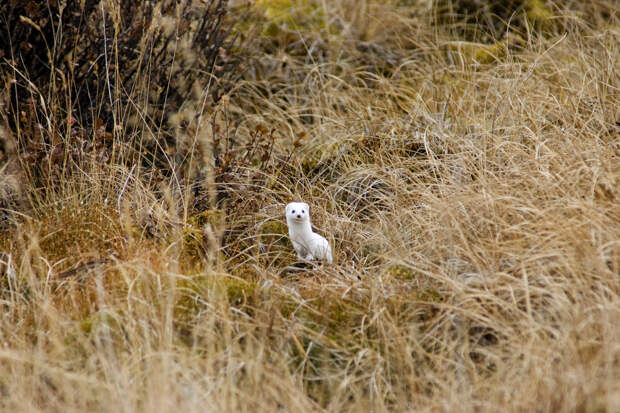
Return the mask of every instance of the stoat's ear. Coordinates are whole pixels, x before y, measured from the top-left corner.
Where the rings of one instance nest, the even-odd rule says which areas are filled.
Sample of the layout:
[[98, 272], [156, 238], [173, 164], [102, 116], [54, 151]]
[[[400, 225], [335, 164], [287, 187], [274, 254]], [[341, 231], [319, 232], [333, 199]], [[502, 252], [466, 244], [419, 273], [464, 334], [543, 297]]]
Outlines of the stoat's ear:
[[290, 202], [289, 204], [286, 205], [285, 209], [285, 213], [288, 214], [291, 206]]
[[306, 203], [302, 203], [306, 210], [309, 212], [309, 205]]

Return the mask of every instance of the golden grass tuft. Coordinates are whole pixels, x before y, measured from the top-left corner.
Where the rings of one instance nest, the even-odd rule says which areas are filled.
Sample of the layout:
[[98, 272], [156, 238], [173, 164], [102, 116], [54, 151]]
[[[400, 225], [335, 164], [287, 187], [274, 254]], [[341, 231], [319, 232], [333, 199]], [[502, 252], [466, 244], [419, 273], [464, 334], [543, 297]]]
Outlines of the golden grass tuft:
[[[7, 411], [327, 411], [541, 411], [615, 412], [620, 409], [620, 98], [620, 36], [614, 2], [603, 1], [580, 20], [572, 18], [581, 10], [551, 8], [550, 2], [532, 1], [527, 11], [563, 22], [565, 34], [534, 25], [516, 41], [503, 39], [479, 46], [438, 23], [431, 2], [361, 1], [339, 1], [261, 2], [261, 34], [254, 43], [256, 56], [233, 90], [217, 107], [200, 109], [192, 96], [191, 128], [173, 128], [187, 155], [182, 167], [159, 175], [147, 159], [83, 166], [58, 187], [35, 188], [0, 166], [0, 195], [23, 191], [26, 201], [0, 203], [4, 223], [0, 235], [0, 407]], [[288, 240], [283, 205], [296, 199], [310, 203], [314, 228], [332, 242], [335, 265], [300, 265]], [[317, 11], [312, 18], [293, 24], [301, 6]], [[118, 159], [133, 159], [126, 153], [119, 149]]]

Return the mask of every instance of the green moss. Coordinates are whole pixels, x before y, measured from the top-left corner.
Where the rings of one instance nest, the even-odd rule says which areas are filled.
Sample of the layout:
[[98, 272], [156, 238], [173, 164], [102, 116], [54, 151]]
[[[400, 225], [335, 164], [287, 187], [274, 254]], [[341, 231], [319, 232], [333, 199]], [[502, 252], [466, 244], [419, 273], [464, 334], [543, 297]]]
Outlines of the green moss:
[[506, 55], [508, 41], [504, 40], [491, 44], [487, 44], [468, 42], [457, 42], [451, 43], [449, 47], [451, 52], [455, 53], [467, 63], [489, 64], [501, 61]]
[[193, 262], [198, 260], [202, 260], [205, 256], [206, 250], [206, 246], [204, 236], [202, 230], [191, 227], [187, 227], [183, 229], [183, 258], [188, 259]]
[[82, 320], [80, 324], [80, 327], [83, 332], [87, 334], [93, 333], [100, 330], [102, 331], [104, 330], [120, 332], [122, 328], [121, 324], [118, 322], [117, 317], [105, 311], [101, 311], [91, 315]]
[[260, 227], [258, 240], [259, 242], [259, 259], [265, 264], [272, 268], [281, 269], [294, 264], [297, 260], [293, 247], [288, 236], [288, 228], [285, 222], [278, 220], [271, 220], [266, 222]]
[[213, 229], [219, 227], [222, 221], [222, 211], [216, 210], [207, 210], [191, 216], [187, 220], [187, 224], [183, 229], [183, 254], [182, 261], [195, 266], [205, 259], [208, 246], [208, 241], [205, 237], [205, 229], [209, 226]]
[[415, 271], [411, 268], [407, 266], [401, 265], [395, 264], [397, 265], [391, 265], [388, 269], [388, 274], [394, 278], [399, 280], [403, 280], [410, 281], [415, 279], [416, 275]]
[[123, 251], [122, 230], [115, 210], [110, 208], [90, 207], [75, 207], [68, 206], [60, 210], [52, 209], [43, 211], [38, 221], [33, 228], [38, 237], [42, 255], [50, 262], [62, 262], [54, 269], [59, 273], [83, 262], [85, 258], [89, 260], [108, 255], [112, 251], [119, 252]]
[[296, 300], [289, 296], [282, 295], [278, 297], [277, 303], [279, 311], [283, 318], [287, 319], [291, 318], [298, 307]]
[[258, 0], [253, 4], [257, 7], [261, 8], [263, 12], [265, 17], [270, 20], [276, 22], [286, 21], [290, 16], [291, 10], [293, 6], [293, 1], [289, 0]]
[[[367, 311], [362, 303], [323, 294], [319, 296], [304, 294], [306, 302], [302, 305], [294, 298], [283, 297], [280, 301], [280, 312], [284, 318], [294, 318], [295, 322], [303, 326], [298, 331], [296, 336], [298, 343], [291, 342], [292, 356], [300, 363], [304, 361], [310, 364], [317, 369], [328, 364], [334, 366], [339, 365], [342, 360], [340, 357], [335, 357], [335, 353], [349, 352], [353, 353], [359, 349], [360, 343], [359, 327]], [[303, 355], [300, 346], [303, 347]], [[319, 290], [314, 292], [320, 294]]]
[[264, 36], [273, 37], [279, 34], [280, 32], [280, 27], [275, 22], [271, 22], [266, 25], [266, 26], [263, 31]]
[[317, 332], [333, 338], [337, 341], [339, 337], [352, 335], [366, 311], [367, 311], [363, 304], [355, 301], [332, 296], [320, 296], [308, 301], [307, 307], [300, 309], [297, 315], [298, 319], [307, 327]]
[[220, 226], [222, 221], [223, 216], [223, 212], [219, 210], [204, 210], [206, 211], [188, 217], [187, 222], [188, 226], [195, 228], [201, 228], [209, 223], [213, 228]]
[[554, 16], [550, 8], [546, 6], [542, 0], [527, 0], [525, 4], [526, 10], [526, 15], [528, 20], [538, 27], [544, 29], [548, 29]]
[[230, 277], [226, 277], [223, 282], [227, 297], [230, 304], [237, 307], [243, 307], [247, 309], [253, 303], [257, 289], [257, 285], [253, 282]]
[[331, 171], [337, 170], [340, 164], [338, 155], [342, 150], [346, 151], [347, 141], [343, 140], [336, 142], [319, 144], [308, 147], [308, 151], [303, 157], [300, 162], [303, 175], [309, 178], [315, 178], [320, 176], [323, 181], [328, 183], [333, 182], [339, 174]]
[[177, 286], [179, 294], [175, 307], [175, 317], [177, 321], [181, 323], [189, 321], [201, 311], [205, 309], [207, 300], [212, 299], [224, 299], [231, 305], [247, 313], [251, 313], [257, 291], [257, 284], [253, 278], [244, 279], [225, 273], [201, 273], [193, 276], [180, 282]]
[[293, 31], [314, 31], [322, 29], [326, 27], [326, 22], [323, 10], [320, 3], [307, 0], [255, 0], [254, 7], [267, 22], [263, 30], [263, 34], [267, 36], [274, 36], [280, 33], [281, 29]]
[[380, 243], [374, 242], [366, 242], [361, 246], [361, 250], [359, 254], [360, 257], [365, 259], [365, 262], [369, 265], [377, 265], [382, 262], [382, 255], [384, 248]]
[[282, 221], [276, 220], [266, 221], [261, 227], [260, 234], [260, 242], [267, 245], [271, 245], [275, 244], [288, 247], [291, 244], [288, 240], [288, 228], [286, 223]]
[[203, 298], [208, 296], [208, 278], [203, 274], [199, 274], [187, 279], [180, 280], [177, 285], [177, 296], [174, 308], [174, 318], [176, 326], [185, 326], [191, 322], [201, 311], [206, 309], [206, 303]]
[[425, 289], [418, 292], [418, 299], [421, 301], [429, 302], [434, 303], [439, 303], [445, 301], [445, 296], [443, 295], [438, 291], [434, 289]]

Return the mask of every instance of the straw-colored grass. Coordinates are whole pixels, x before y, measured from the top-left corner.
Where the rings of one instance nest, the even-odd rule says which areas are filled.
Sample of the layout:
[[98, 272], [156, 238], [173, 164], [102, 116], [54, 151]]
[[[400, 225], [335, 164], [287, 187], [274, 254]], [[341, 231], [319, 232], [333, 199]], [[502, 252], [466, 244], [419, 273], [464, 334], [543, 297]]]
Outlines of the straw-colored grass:
[[[193, 114], [195, 133], [177, 137], [190, 140], [197, 173], [184, 179], [162, 178], [156, 186], [140, 166], [94, 163], [42, 198], [34, 197], [13, 163], [0, 170], [0, 193], [7, 199], [19, 191], [24, 199], [10, 204], [10, 222], [0, 234], [0, 407], [6, 411], [142, 411], [357, 412], [414, 411], [616, 412], [620, 410], [620, 28], [618, 14], [591, 20], [581, 11], [554, 9], [561, 21], [555, 29], [530, 27], [518, 41], [483, 45], [458, 39], [434, 23], [426, 2], [335, 1], [331, 2], [284, 2], [302, 5], [281, 15], [269, 14], [243, 78], [215, 110]], [[284, 204], [297, 199], [310, 203], [315, 230], [331, 240], [335, 262], [333, 266], [291, 267], [297, 258], [286, 236]], [[212, 142], [227, 133], [236, 133], [227, 179], [213, 175]], [[591, 7], [619, 11], [612, 0]], [[218, 190], [223, 199], [217, 211], [213, 194]], [[263, 155], [242, 156], [251, 149]]]

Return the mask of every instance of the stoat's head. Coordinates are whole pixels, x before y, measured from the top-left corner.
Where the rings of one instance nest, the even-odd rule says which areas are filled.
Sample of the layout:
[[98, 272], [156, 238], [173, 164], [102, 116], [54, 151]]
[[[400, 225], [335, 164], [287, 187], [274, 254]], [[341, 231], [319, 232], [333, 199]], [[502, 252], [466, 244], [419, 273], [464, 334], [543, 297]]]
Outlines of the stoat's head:
[[309, 208], [308, 204], [299, 202], [292, 202], [287, 205], [285, 210], [287, 222], [300, 223], [305, 222], [310, 220], [309, 213]]

